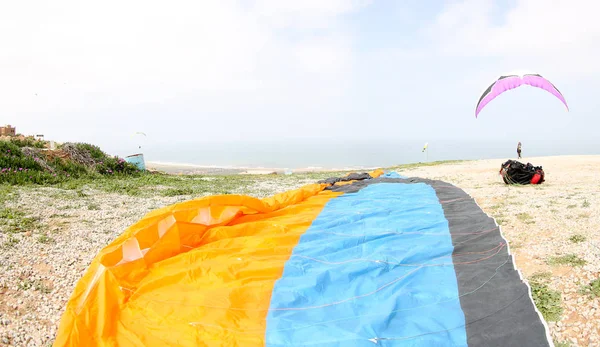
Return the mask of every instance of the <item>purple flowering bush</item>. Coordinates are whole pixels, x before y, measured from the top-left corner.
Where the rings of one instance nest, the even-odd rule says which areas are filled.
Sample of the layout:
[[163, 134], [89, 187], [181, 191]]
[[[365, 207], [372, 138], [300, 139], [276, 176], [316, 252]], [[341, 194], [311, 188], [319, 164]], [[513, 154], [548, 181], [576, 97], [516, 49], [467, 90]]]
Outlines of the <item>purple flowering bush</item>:
[[76, 144], [79, 152], [75, 153], [76, 157], [84, 155], [92, 159], [85, 163], [74, 160], [72, 154], [63, 151], [51, 152], [40, 150], [32, 150], [18, 145], [9, 141], [0, 141], [0, 183], [6, 183], [15, 185], [28, 184], [56, 184], [75, 178], [86, 178], [90, 179], [118, 175], [132, 175], [140, 172], [135, 165], [128, 163], [122, 158], [108, 156], [96, 146], [85, 144]]
[[101, 174], [106, 175], [121, 174], [130, 175], [139, 172], [138, 168], [134, 165], [125, 161], [125, 160], [116, 156], [114, 157], [107, 157], [97, 164], [96, 171]]

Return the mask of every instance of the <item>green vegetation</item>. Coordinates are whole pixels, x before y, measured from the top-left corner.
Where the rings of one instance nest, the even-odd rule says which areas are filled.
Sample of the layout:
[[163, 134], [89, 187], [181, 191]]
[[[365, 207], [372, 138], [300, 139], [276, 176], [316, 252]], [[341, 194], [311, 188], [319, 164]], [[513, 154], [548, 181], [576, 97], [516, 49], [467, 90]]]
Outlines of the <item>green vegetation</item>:
[[40, 148], [45, 148], [46, 146], [46, 142], [41, 140], [37, 140], [33, 138], [29, 137], [22, 139], [15, 137], [6, 142], [8, 142], [16, 146], [21, 148], [25, 147]]
[[33, 288], [34, 290], [47, 294], [51, 292], [52, 288], [49, 287], [39, 280], [32, 280], [27, 278], [22, 281], [19, 285], [19, 289], [24, 290], [28, 290]]
[[575, 254], [567, 254], [567, 255], [551, 257], [547, 262], [550, 265], [561, 265], [578, 266], [582, 266], [586, 264], [586, 261]]
[[[121, 158], [109, 156], [98, 147], [87, 143], [66, 143], [53, 150], [48, 150], [45, 142], [31, 139], [0, 141], [0, 200], [10, 198], [16, 190], [14, 186], [23, 187], [41, 185], [62, 189], [61, 198], [65, 200], [89, 197], [87, 191], [98, 190], [109, 193], [148, 197], [156, 195], [185, 198], [219, 194], [233, 194], [272, 195], [275, 187], [291, 188], [306, 184], [313, 183], [326, 178], [343, 176], [349, 172], [328, 172], [300, 173], [292, 175], [173, 175], [151, 172], [141, 172], [133, 165], [126, 162]], [[386, 168], [399, 171], [445, 164], [461, 163], [462, 160], [407, 164]], [[87, 209], [94, 210], [99, 207], [88, 200]], [[66, 205], [58, 208], [63, 210], [74, 207]], [[74, 191], [75, 195], [67, 192]]]
[[8, 233], [17, 233], [31, 231], [38, 228], [39, 224], [38, 219], [30, 217], [26, 217], [24, 212], [19, 210], [3, 207], [5, 208], [0, 209], [0, 231]]
[[517, 249], [522, 248], [522, 244], [518, 242], [509, 241], [509, 246], [510, 244], [511, 249]]
[[[138, 196], [153, 196], [157, 194], [164, 196], [198, 196], [210, 194], [246, 194], [253, 192], [271, 193], [270, 186], [280, 184], [314, 183], [321, 179], [346, 174], [346, 172], [331, 172], [268, 176], [258, 175], [188, 175], [178, 176], [159, 173], [141, 172], [133, 165], [126, 162], [121, 158], [109, 156], [98, 147], [87, 143], [66, 143], [51, 151], [45, 148], [45, 142], [31, 139], [21, 140], [14, 139], [9, 141], [0, 141], [0, 200], [6, 201], [14, 192], [13, 186], [23, 186], [42, 185], [67, 190], [75, 190], [76, 196], [64, 193], [64, 199], [86, 198], [85, 189], [99, 190], [110, 193]], [[92, 210], [98, 207], [90, 203], [87, 207]]]
[[588, 284], [581, 287], [579, 292], [582, 294], [587, 295], [593, 298], [597, 298], [600, 297], [600, 278], [597, 278]]
[[12, 236], [9, 236], [8, 240], [4, 242], [1, 246], [1, 247], [5, 249], [9, 249], [15, 246], [21, 241], [17, 238], [11, 235]]
[[535, 272], [529, 279], [529, 281], [537, 282], [541, 282], [550, 280], [552, 275], [551, 272]]
[[533, 219], [533, 217], [527, 213], [520, 213], [518, 214], [517, 215], [517, 219], [526, 224], [534, 224], [535, 222]]
[[52, 185], [79, 178], [85, 178], [92, 179], [107, 176], [127, 176], [141, 174], [133, 164], [126, 163], [124, 159], [107, 155], [96, 146], [84, 143], [67, 143], [54, 150], [47, 150], [43, 141], [37, 141], [29, 139], [23, 140], [13, 139], [9, 141], [0, 141], [0, 183], [7, 183], [13, 185], [25, 185], [29, 184], [42, 185]]
[[543, 316], [546, 321], [558, 321], [563, 313], [562, 302], [562, 298], [560, 292], [554, 290], [549, 287], [547, 282], [550, 278], [551, 274], [547, 272], [542, 273], [537, 273], [529, 278], [529, 282], [532, 292], [532, 296], [536, 306]]
[[580, 243], [585, 241], [586, 239], [586, 237], [580, 234], [576, 234], [569, 237], [569, 240], [574, 243]]
[[466, 162], [466, 160], [448, 160], [444, 161], [439, 161], [420, 163], [403, 164], [391, 167], [388, 169], [395, 170], [406, 170], [418, 168], [422, 167], [426, 167], [442, 165], [449, 164], [456, 164]]
[[54, 242], [54, 240], [45, 233], [43, 233], [39, 235], [37, 241], [38, 239], [38, 242], [47, 244], [50, 243]]

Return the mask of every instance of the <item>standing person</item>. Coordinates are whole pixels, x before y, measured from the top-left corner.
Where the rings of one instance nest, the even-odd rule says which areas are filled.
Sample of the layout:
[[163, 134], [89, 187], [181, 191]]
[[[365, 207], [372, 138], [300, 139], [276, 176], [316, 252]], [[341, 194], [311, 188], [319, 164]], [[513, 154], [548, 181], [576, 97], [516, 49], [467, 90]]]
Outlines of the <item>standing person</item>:
[[520, 141], [519, 141], [517, 146], [517, 150], [518, 158], [521, 159], [521, 149], [522, 145]]

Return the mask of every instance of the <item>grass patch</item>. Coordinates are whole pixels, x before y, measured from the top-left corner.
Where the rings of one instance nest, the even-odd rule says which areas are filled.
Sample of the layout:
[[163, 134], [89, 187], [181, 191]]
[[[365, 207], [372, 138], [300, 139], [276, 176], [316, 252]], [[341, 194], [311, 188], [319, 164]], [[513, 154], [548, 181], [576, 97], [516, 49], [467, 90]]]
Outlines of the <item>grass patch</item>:
[[561, 307], [562, 301], [560, 292], [549, 288], [548, 285], [539, 283], [531, 283], [532, 296], [536, 305], [536, 306], [543, 316], [546, 321], [559, 321], [564, 309]]
[[170, 188], [163, 191], [161, 195], [171, 197], [176, 196], [187, 195], [191, 195], [195, 192], [192, 188], [188, 187], [183, 187], [179, 188]]
[[551, 257], [547, 262], [550, 265], [559, 265], [578, 266], [582, 266], [586, 264], [586, 261], [575, 254], [567, 254], [567, 255]]
[[10, 208], [5, 208], [0, 211], [0, 226], [4, 232], [12, 233], [16, 233], [29, 231], [34, 230], [39, 227], [38, 219], [30, 217], [26, 217], [24, 212], [22, 211]]
[[273, 191], [273, 187], [295, 186], [310, 183], [314, 183], [325, 178], [343, 176], [343, 172], [322, 172], [318, 173], [308, 173], [289, 175], [186, 175], [181, 176], [162, 174], [141, 173], [135, 176], [105, 177], [97, 179], [81, 179], [73, 180], [58, 185], [59, 188], [79, 190], [85, 188], [93, 189], [116, 194], [144, 197], [153, 197], [159, 191], [161, 195], [173, 197], [187, 195], [199, 196], [206, 195], [235, 194], [254, 195], [258, 194], [265, 195], [272, 195], [277, 192]]
[[39, 280], [32, 280], [27, 278], [23, 280], [23, 281], [19, 283], [18, 288], [21, 290], [28, 290], [32, 288], [35, 290], [46, 294], [51, 293], [52, 289]]
[[42, 234], [38, 236], [38, 242], [45, 244], [49, 244], [54, 242], [54, 240], [45, 233], [42, 233]]
[[510, 248], [513, 249], [517, 249], [522, 248], [522, 244], [518, 242], [509, 241]]
[[73, 216], [66, 214], [53, 214], [48, 218], [72, 218]]
[[579, 291], [582, 294], [587, 295], [593, 298], [596, 298], [600, 297], [600, 278], [597, 278], [597, 279], [593, 281], [588, 284], [581, 287]]
[[508, 221], [503, 213], [499, 212], [492, 214], [492, 216], [495, 220], [498, 225], [505, 225]]
[[562, 298], [560, 292], [552, 289], [548, 286], [547, 282], [552, 274], [546, 272], [541, 273], [537, 273], [529, 278], [529, 284], [531, 288], [533, 300], [536, 306], [543, 316], [546, 321], [558, 321], [563, 313], [562, 302]]
[[586, 237], [580, 234], [576, 234], [569, 237], [569, 241], [570, 241], [573, 243], [580, 243], [586, 241]]
[[16, 196], [17, 195], [14, 186], [13, 186], [6, 184], [1, 184], [0, 187], [0, 203], [4, 203], [8, 201], [13, 200]]
[[46, 146], [45, 142], [26, 141], [18, 142], [12, 141], [0, 141], [0, 183], [7, 183], [13, 185], [54, 185], [81, 178], [95, 178], [119, 175], [135, 175], [139, 173], [137, 167], [116, 156], [110, 156], [103, 152], [96, 146], [84, 143], [66, 143], [61, 145], [55, 150], [40, 150]]
[[582, 202], [582, 207], [585, 208], [590, 207], [590, 203], [586, 200], [584, 200], [583, 204]]
[[567, 209], [572, 209], [577, 207], [577, 205], [571, 204], [573, 205], [569, 205], [568, 204]]
[[496, 211], [502, 208], [503, 207], [505, 206], [502, 204], [497, 204], [492, 206], [491, 205], [490, 210], [495, 211]]
[[88, 210], [99, 210], [101, 209], [99, 205], [94, 203], [90, 203], [87, 207], [88, 207]]
[[11, 235], [11, 236], [8, 237], [7, 241], [6, 241], [2, 244], [2, 248], [5, 249], [10, 249], [16, 246], [20, 241], [19, 239]]
[[517, 219], [526, 224], [534, 224], [535, 222], [533, 219], [533, 217], [527, 213], [520, 213], [518, 214], [517, 215]]
[[[71, 159], [45, 157], [49, 151], [30, 151], [11, 144], [11, 148], [0, 148], [0, 158], [6, 158], [6, 166], [12, 169], [6, 176], [22, 175], [9, 182], [25, 186], [37, 184], [62, 189], [54, 194], [62, 200], [71, 200], [89, 197], [88, 189], [109, 193], [139, 197], [151, 197], [157, 194], [168, 197], [237, 194], [260, 196], [268, 196], [280, 192], [275, 189], [287, 190], [304, 184], [313, 183], [326, 178], [343, 176], [352, 171], [297, 173], [292, 175], [172, 175], [161, 173], [140, 172], [135, 170], [120, 158], [108, 156], [97, 147], [89, 144], [70, 144], [63, 146], [57, 150], [69, 154]], [[465, 162], [460, 160], [419, 163], [398, 165], [387, 169], [402, 170]], [[15, 172], [14, 168], [19, 169], [20, 161], [28, 161], [28, 173]], [[11, 187], [0, 191], [0, 199], [11, 192]], [[70, 209], [70, 206], [65, 206], [60, 209]], [[49, 169], [57, 172], [57, 177]], [[33, 172], [41, 177], [35, 178]], [[30, 179], [28, 175], [33, 175]]]
[[563, 341], [559, 342], [555, 340], [553, 341], [555, 346], [556, 347], [570, 347], [572, 346], [570, 342], [568, 341]]
[[445, 161], [441, 161], [427, 162], [423, 163], [423, 162], [407, 164], [403, 164], [395, 166], [386, 169], [388, 169], [397, 171], [400, 170], [405, 170], [418, 168], [423, 167], [428, 167], [449, 164], [456, 164], [466, 162], [466, 160], [449, 160]]
[[64, 205], [66, 206], [61, 206], [56, 209], [60, 210], [68, 210], [75, 209], [78, 207], [71, 205]]
[[537, 272], [532, 275], [529, 279], [531, 281], [538, 282], [542, 282], [550, 280], [552, 273], [547, 271], [543, 272]]
[[70, 191], [60, 190], [56, 191], [51, 191], [53, 192], [49, 194], [50, 197], [57, 200], [75, 200], [76, 198]]

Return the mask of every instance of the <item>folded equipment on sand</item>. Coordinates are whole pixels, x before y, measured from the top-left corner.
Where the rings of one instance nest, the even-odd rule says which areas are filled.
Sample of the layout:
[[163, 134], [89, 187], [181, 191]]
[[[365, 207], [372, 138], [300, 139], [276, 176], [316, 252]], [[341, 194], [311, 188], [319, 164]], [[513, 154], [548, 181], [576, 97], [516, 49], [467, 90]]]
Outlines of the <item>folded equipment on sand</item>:
[[540, 184], [544, 182], [544, 171], [541, 166], [534, 166], [530, 163], [524, 164], [518, 161], [512, 160], [508, 160], [501, 165], [500, 174], [506, 184]]

